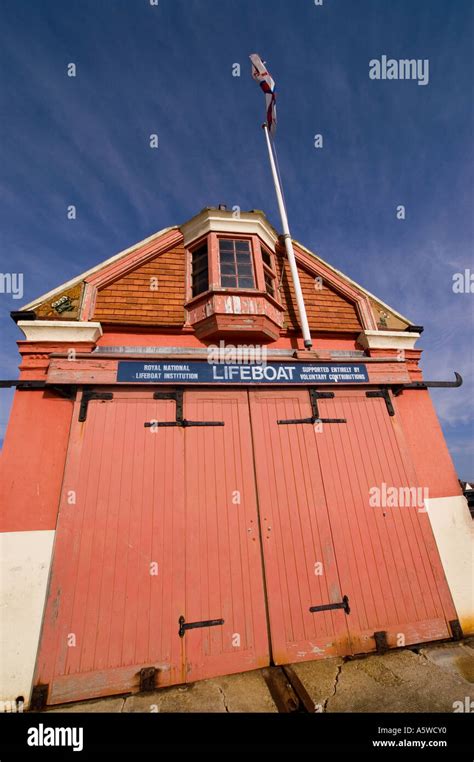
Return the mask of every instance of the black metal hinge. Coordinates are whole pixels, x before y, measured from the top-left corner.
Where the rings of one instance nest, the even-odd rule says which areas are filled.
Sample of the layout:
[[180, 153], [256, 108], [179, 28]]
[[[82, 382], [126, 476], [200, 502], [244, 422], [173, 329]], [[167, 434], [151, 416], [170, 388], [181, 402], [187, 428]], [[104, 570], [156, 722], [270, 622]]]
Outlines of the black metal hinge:
[[376, 631], [373, 636], [375, 640], [377, 654], [382, 654], [386, 653], [389, 649], [387, 638], [387, 631]]
[[341, 601], [342, 602], [310, 607], [309, 610], [311, 613], [329, 610], [336, 609], [343, 609], [348, 616], [350, 613], [349, 600], [346, 594]]
[[139, 675], [140, 683], [140, 692], [153, 691], [156, 687], [156, 677], [158, 670], [153, 667], [141, 668]]
[[184, 616], [180, 616], [179, 621], [179, 637], [184, 637], [186, 630], [191, 629], [202, 628], [206, 627], [224, 625], [224, 619], [220, 619], [208, 620], [198, 622], [186, 623]]
[[103, 392], [98, 392], [88, 389], [84, 389], [82, 395], [78, 419], [80, 422], [84, 422], [87, 418], [88, 409], [88, 405], [91, 400], [109, 400], [113, 399], [113, 393]]
[[184, 394], [182, 390], [177, 390], [173, 392], [155, 392], [152, 398], [157, 399], [174, 400], [176, 403], [176, 408], [175, 421], [157, 421], [145, 422], [144, 425], [146, 428], [165, 427], [190, 427], [225, 426], [224, 422], [220, 421], [191, 421], [184, 418]]
[[41, 711], [46, 705], [48, 696], [49, 688], [49, 684], [39, 684], [34, 686], [32, 691], [30, 703], [30, 710]]
[[449, 625], [451, 630], [452, 636], [454, 640], [462, 640], [464, 636], [461, 625], [458, 619], [449, 621]]
[[334, 398], [334, 392], [320, 392], [314, 389], [309, 389], [310, 401], [312, 412], [312, 416], [308, 418], [298, 419], [290, 419], [278, 420], [277, 424], [281, 425], [296, 424], [308, 424], [325, 423], [336, 424], [347, 423], [347, 419], [327, 418], [321, 418], [319, 414], [318, 403], [318, 399], [325, 399]]
[[384, 388], [376, 391], [368, 391], [365, 393], [367, 398], [383, 398], [385, 402], [389, 416], [395, 416], [395, 411], [391, 399], [390, 395], [389, 390]]
[[393, 385], [392, 389], [394, 396], [397, 396], [407, 389], [418, 390], [424, 390], [428, 388], [455, 388], [461, 386], [463, 382], [462, 376], [458, 373], [454, 371], [455, 381], [419, 381], [402, 384], [397, 384]]

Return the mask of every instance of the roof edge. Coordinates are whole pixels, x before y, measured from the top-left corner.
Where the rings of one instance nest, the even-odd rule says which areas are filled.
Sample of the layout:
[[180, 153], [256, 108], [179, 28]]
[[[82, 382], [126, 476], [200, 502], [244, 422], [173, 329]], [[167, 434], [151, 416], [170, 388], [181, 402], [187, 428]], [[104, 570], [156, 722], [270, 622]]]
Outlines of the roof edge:
[[390, 311], [401, 320], [409, 325], [414, 325], [413, 321], [412, 321], [400, 313], [392, 307], [383, 301], [377, 296], [373, 294], [357, 282], [352, 279], [345, 273], [339, 270], [327, 262], [295, 239], [292, 239], [294, 243], [306, 253], [310, 255], [357, 288], [371, 298]]
[[61, 284], [20, 308], [19, 312], [24, 312], [32, 310], [46, 300], [60, 291], [73, 286], [84, 280], [88, 276], [108, 265], [128, 255], [138, 248], [148, 243], [172, 230], [180, 230], [179, 226], [175, 225], [163, 229], [138, 242], [124, 250], [101, 262], [88, 270]]

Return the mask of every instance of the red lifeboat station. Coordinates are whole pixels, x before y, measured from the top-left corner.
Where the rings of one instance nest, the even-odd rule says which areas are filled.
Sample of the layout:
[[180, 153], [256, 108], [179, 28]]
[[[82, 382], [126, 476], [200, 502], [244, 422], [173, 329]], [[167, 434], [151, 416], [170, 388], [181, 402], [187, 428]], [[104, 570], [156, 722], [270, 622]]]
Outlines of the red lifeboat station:
[[20, 380], [1, 382], [17, 388], [1, 458], [2, 606], [4, 624], [2, 698], [37, 707], [172, 685], [279, 664], [374, 652], [418, 643], [462, 637], [474, 629], [470, 597], [469, 513], [427, 387], [460, 385], [461, 380], [423, 381], [417, 344], [422, 330], [297, 242], [293, 243], [313, 348], [306, 349], [299, 328], [293, 283], [282, 239], [260, 211], [235, 214], [221, 207], [206, 209], [185, 224], [160, 231], [12, 314], [25, 338], [19, 341]]

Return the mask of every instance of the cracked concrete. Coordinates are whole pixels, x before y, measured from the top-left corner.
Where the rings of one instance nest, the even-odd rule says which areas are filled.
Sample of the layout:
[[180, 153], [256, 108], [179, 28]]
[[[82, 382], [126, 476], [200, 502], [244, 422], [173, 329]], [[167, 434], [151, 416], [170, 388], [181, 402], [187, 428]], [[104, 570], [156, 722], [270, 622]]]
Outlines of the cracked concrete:
[[[409, 650], [391, 651], [383, 655], [372, 655], [354, 659], [332, 659], [327, 662], [307, 662], [293, 667], [305, 686], [314, 702], [322, 704], [322, 711], [329, 712], [453, 712], [456, 701], [465, 702], [467, 696], [472, 699], [474, 693], [472, 683], [468, 678], [474, 668], [474, 655], [471, 649], [459, 644], [444, 644], [422, 648], [419, 653]], [[332, 678], [332, 686], [328, 686], [328, 677]]]
[[328, 712], [327, 708], [329, 700], [335, 696], [336, 694], [339, 681], [342, 671], [344, 664], [343, 660], [338, 666], [336, 672], [334, 680], [333, 688], [333, 692], [324, 700], [322, 707], [322, 712]]
[[229, 710], [228, 705], [227, 706], [226, 700], [226, 696], [224, 691], [221, 686], [218, 686], [218, 688], [222, 696], [222, 699], [225, 710], [228, 714]]
[[[349, 659], [338, 658], [303, 662], [291, 665], [319, 712], [454, 712], [454, 705], [468, 707], [474, 696], [474, 639], [460, 643], [447, 643], [389, 652], [383, 655], [371, 655]], [[201, 681], [194, 684], [171, 687], [148, 693], [102, 699], [60, 706], [47, 710], [54, 712], [202, 712], [206, 713], [263, 712], [277, 712], [277, 708], [270, 694], [261, 670]]]
[[302, 662], [291, 665], [295, 672], [305, 687], [307, 691], [317, 708], [317, 712], [325, 712], [330, 697], [334, 694], [344, 662], [342, 658], [333, 658], [321, 660]]
[[277, 712], [276, 706], [269, 692], [260, 670], [201, 681], [190, 685], [162, 689], [151, 693], [134, 695], [126, 698], [123, 712], [159, 712], [163, 713], [178, 712], [230, 713], [241, 712]]

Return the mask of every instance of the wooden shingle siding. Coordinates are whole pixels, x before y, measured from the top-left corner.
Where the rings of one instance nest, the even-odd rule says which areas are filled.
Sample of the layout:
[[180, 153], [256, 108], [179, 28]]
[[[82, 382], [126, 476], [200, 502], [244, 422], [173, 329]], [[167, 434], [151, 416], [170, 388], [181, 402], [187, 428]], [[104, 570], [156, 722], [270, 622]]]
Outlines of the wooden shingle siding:
[[[113, 323], [179, 327], [185, 323], [185, 250], [182, 245], [178, 245], [98, 291], [94, 319], [106, 323]], [[315, 289], [315, 277], [300, 266], [299, 271], [310, 329], [320, 331], [335, 331], [360, 332], [362, 328], [355, 305], [324, 283], [321, 289]], [[298, 329], [297, 307], [289, 265], [284, 256], [277, 256], [277, 284], [281, 282], [280, 297], [285, 308], [284, 329]], [[150, 290], [151, 278], [157, 278], [158, 290]], [[281, 269], [284, 275], [281, 281]]]
[[[336, 331], [361, 332], [362, 326], [355, 305], [332, 289], [323, 281], [322, 288], [315, 288], [315, 277], [311, 275], [301, 267], [298, 268], [299, 275], [307, 312], [308, 321], [310, 329], [320, 331]], [[285, 329], [298, 329], [297, 305], [288, 261], [280, 255], [277, 259], [277, 284], [281, 284], [279, 292], [282, 303], [285, 308]]]
[[[98, 292], [94, 319], [106, 323], [134, 323], [165, 326], [182, 326], [184, 321], [185, 283], [185, 251], [183, 246], [176, 247], [112, 283]], [[158, 289], [153, 291], [150, 287], [153, 278], [157, 279]]]

